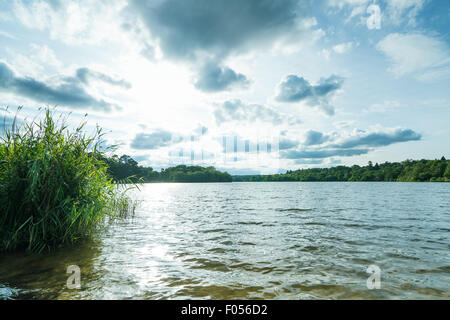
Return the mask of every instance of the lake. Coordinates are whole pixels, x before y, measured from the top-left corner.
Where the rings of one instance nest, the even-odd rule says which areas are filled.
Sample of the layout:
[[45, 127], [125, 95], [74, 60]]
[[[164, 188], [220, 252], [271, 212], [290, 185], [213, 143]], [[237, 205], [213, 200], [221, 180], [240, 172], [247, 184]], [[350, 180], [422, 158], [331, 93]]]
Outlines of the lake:
[[[174, 184], [145, 184], [132, 196], [141, 201], [134, 217], [113, 224], [97, 237], [74, 248], [64, 248], [43, 256], [17, 253], [0, 256], [0, 299], [274, 299], [450, 299], [450, 183], [292, 182], [250, 182], [246, 183]], [[67, 268], [72, 264], [80, 267], [81, 289], [67, 289], [66, 282], [68, 277]], [[380, 289], [369, 289], [366, 282], [371, 275], [365, 271], [373, 264], [379, 269]]]

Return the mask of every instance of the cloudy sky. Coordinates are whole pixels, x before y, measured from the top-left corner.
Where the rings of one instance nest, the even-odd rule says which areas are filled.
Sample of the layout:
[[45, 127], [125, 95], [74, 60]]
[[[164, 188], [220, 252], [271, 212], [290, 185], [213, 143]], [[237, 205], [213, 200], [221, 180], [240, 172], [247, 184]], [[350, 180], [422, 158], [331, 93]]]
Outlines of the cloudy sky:
[[410, 159], [450, 157], [450, 2], [446, 0], [277, 0], [107, 0], [103, 1], [23, 0], [0, 0], [0, 114], [5, 120], [0, 125], [8, 124], [17, 106], [23, 106], [20, 118], [32, 119], [40, 106], [57, 106], [58, 112], [71, 112], [70, 123], [82, 122], [86, 113], [90, 129], [98, 124], [107, 131], [107, 143], [120, 144], [119, 154], [129, 154], [142, 164], [159, 168], [180, 163], [210, 165], [238, 174], [258, 172], [269, 173], [300, 168], [359, 164]]

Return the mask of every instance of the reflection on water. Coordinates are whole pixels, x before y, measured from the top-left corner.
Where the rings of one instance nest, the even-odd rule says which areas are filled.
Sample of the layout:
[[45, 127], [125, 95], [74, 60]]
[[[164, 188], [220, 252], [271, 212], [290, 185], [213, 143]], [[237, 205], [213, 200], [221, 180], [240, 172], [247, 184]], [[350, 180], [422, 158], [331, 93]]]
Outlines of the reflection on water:
[[[75, 248], [66, 248], [44, 256], [19, 253], [0, 256], [0, 299], [181, 299], [185, 298], [242, 299], [291, 299], [314, 298], [340, 299], [401, 298], [450, 298], [450, 241], [450, 183], [277, 183], [146, 184], [134, 196], [143, 202], [134, 217], [115, 224], [104, 232], [95, 240], [86, 242]], [[78, 265], [81, 269], [81, 290], [66, 289], [66, 270], [69, 265]], [[381, 268], [381, 290], [368, 290], [366, 286], [367, 266], [374, 264]]]

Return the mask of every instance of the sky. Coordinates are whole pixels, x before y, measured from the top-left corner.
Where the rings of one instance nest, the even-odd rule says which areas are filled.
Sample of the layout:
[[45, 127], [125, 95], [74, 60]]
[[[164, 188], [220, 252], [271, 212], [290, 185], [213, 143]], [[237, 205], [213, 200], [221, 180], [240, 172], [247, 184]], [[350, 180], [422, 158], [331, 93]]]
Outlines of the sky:
[[17, 115], [19, 121], [28, 121], [40, 115], [43, 107], [55, 107], [55, 113], [70, 113], [68, 120], [71, 126], [87, 120], [89, 132], [98, 125], [106, 131], [105, 144], [119, 146], [115, 153], [130, 155], [142, 165], [158, 169], [179, 164], [213, 166], [233, 174], [274, 173], [304, 168], [389, 162], [416, 159], [450, 158], [450, 2], [446, 0], [245, 0], [100, 0], [96, 1], [82, 0], [0, 0], [0, 108], [1, 126], [9, 126], [19, 106], [23, 107]]

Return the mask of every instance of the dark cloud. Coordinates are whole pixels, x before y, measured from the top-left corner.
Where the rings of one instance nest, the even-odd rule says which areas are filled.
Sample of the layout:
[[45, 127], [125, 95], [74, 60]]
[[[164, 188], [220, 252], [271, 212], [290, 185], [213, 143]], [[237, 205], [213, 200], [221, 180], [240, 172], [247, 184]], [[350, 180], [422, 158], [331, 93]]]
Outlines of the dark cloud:
[[230, 53], [250, 48], [259, 43], [271, 43], [280, 36], [295, 32], [298, 19], [303, 17], [308, 8], [308, 1], [292, 0], [277, 1], [273, 0], [229, 0], [225, 1], [219, 0], [166, 0], [152, 1], [132, 0], [129, 5], [139, 16], [146, 26], [153, 37], [157, 38], [165, 55], [172, 58], [194, 60], [205, 56], [224, 57]]
[[303, 101], [312, 106], [317, 106], [329, 115], [334, 115], [334, 107], [328, 104], [329, 96], [337, 90], [341, 88], [344, 78], [334, 75], [327, 78], [321, 78], [317, 85], [313, 85], [302, 77], [299, 77], [295, 75], [289, 75], [278, 85], [278, 93], [275, 99], [281, 102], [298, 102]]
[[275, 124], [280, 124], [287, 121], [290, 124], [295, 124], [300, 122], [300, 121], [289, 116], [286, 116], [267, 106], [256, 104], [247, 104], [238, 99], [225, 101], [223, 104], [216, 106], [214, 112], [214, 116], [217, 124], [232, 121], [260, 121], [269, 122]]
[[286, 139], [284, 138], [279, 141], [279, 150], [285, 150], [294, 148], [298, 146], [299, 144], [299, 142], [294, 140]]
[[132, 149], [143, 150], [152, 150], [167, 146], [180, 141], [174, 134], [168, 131], [162, 129], [158, 129], [151, 133], [138, 133], [132, 141], [130, 145]]
[[90, 108], [104, 110], [110, 110], [116, 106], [101, 99], [97, 99], [87, 93], [82, 86], [80, 81], [73, 78], [66, 78], [62, 79], [60, 84], [53, 86], [47, 84], [29, 77], [24, 78], [15, 76], [14, 72], [4, 63], [0, 62], [0, 90], [11, 92], [23, 97], [29, 98], [37, 102], [66, 106], [76, 108]]
[[[347, 157], [365, 154], [372, 150], [370, 148], [390, 145], [394, 143], [412, 141], [421, 139], [421, 135], [410, 129], [397, 129], [384, 132], [370, 132], [372, 133], [359, 132], [350, 137], [342, 139], [337, 143], [328, 143], [320, 148], [305, 150], [290, 150], [281, 152], [281, 157], [288, 159], [319, 159], [337, 156]], [[305, 144], [306, 146], [319, 145], [324, 143], [330, 140], [330, 137], [320, 132], [314, 131], [307, 131]]]
[[62, 7], [61, 4], [60, 0], [48, 0], [48, 2], [50, 5], [54, 10], [58, 10]]
[[[289, 41], [294, 36], [298, 42], [300, 32], [299, 21], [304, 18], [310, 11], [309, 0], [286, 0], [282, 1], [272, 0], [181, 0], [161, 0], [153, 1], [131, 0], [129, 4], [130, 11], [138, 16], [162, 50], [165, 57], [170, 59], [198, 64], [208, 60], [216, 61], [219, 66], [230, 54], [239, 54], [257, 48], [272, 46], [275, 41]], [[196, 85], [198, 89], [211, 92], [230, 89], [229, 83], [242, 84], [246, 80], [245, 76], [225, 67], [217, 67], [207, 70], [199, 69], [199, 80]]]
[[329, 138], [322, 133], [317, 131], [311, 130], [306, 133], [305, 141], [304, 143], [306, 146], [315, 145], [321, 144], [327, 141], [328, 139]]
[[383, 132], [365, 133], [362, 135], [348, 138], [337, 144], [332, 145], [332, 147], [347, 149], [362, 146], [374, 147], [381, 146], [386, 146], [394, 143], [412, 141], [416, 141], [421, 139], [421, 135], [410, 129], [397, 129], [391, 132]]
[[321, 96], [329, 95], [328, 94], [341, 88], [344, 80], [343, 78], [335, 75], [333, 75], [327, 78], [321, 78], [318, 84], [312, 87], [315, 95], [320, 97]]
[[221, 67], [215, 64], [207, 64], [199, 71], [197, 80], [195, 83], [195, 87], [200, 90], [206, 92], [215, 92], [229, 90], [235, 88], [247, 88], [249, 84], [249, 81], [244, 74], [237, 73], [233, 70], [227, 67]]
[[277, 96], [276, 95], [276, 100], [282, 102], [295, 102], [311, 97], [313, 94], [312, 85], [302, 77], [298, 77], [294, 75], [288, 75], [285, 80], [280, 83], [279, 88], [279, 92]]
[[290, 159], [319, 159], [331, 157], [336, 156], [343, 156], [345, 157], [366, 154], [371, 150], [368, 149], [326, 149], [322, 150], [305, 150], [299, 151], [295, 150], [285, 151], [280, 154], [281, 158]]
[[5, 88], [12, 85], [14, 81], [15, 77], [15, 76], [11, 69], [5, 64], [1, 62], [0, 63], [0, 88]]
[[130, 89], [131, 88], [131, 84], [125, 80], [123, 79], [116, 79], [110, 76], [100, 72], [94, 71], [88, 68], [79, 68], [76, 72], [76, 76], [79, 80], [85, 84], [88, 84], [90, 79], [96, 79], [112, 85], [121, 87], [126, 89]]

